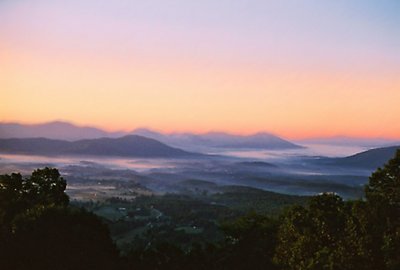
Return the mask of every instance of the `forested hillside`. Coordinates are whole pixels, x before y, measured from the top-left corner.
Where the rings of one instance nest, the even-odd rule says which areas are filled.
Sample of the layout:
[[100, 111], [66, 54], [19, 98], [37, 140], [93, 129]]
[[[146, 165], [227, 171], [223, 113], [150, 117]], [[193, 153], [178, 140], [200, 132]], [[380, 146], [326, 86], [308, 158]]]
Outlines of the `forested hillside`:
[[[90, 204], [71, 204], [65, 192], [66, 182], [60, 175], [57, 169], [49, 168], [35, 170], [29, 177], [23, 177], [19, 174], [2, 175], [0, 179], [0, 269], [333, 269], [400, 269], [400, 150], [384, 167], [374, 172], [365, 188], [364, 200], [345, 201], [336, 194], [326, 193], [308, 198], [280, 197], [274, 194], [234, 187], [229, 188], [227, 193], [208, 195], [204, 194], [195, 198], [175, 195], [160, 197], [139, 197], [135, 200], [127, 201], [116, 199], [107, 203], [120, 204], [119, 211], [124, 214], [109, 219], [109, 211], [94, 202]], [[114, 236], [124, 231], [124, 227], [141, 219], [146, 226], [141, 233], [132, 235], [131, 241], [119, 246]], [[263, 202], [271, 198], [278, 201], [287, 208], [267, 208]], [[218, 230], [210, 230], [206, 239], [197, 236], [213, 226]], [[189, 226], [172, 227], [180, 222]], [[211, 196], [212, 202], [204, 200], [204, 196]], [[132, 221], [120, 222], [129, 216]], [[255, 197], [252, 201], [246, 194]]]

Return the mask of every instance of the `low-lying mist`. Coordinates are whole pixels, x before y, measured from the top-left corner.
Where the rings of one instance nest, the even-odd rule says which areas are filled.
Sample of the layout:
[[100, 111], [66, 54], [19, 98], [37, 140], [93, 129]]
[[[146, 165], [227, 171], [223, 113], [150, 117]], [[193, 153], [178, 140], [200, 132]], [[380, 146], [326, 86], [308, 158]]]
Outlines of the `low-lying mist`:
[[310, 195], [322, 192], [335, 192], [346, 198], [357, 198], [361, 196], [363, 187], [373, 169], [353, 166], [337, 166], [318, 162], [329, 157], [347, 156], [365, 150], [361, 147], [327, 146], [310, 145], [306, 148], [290, 150], [271, 150], [227, 149], [217, 151], [211, 148], [205, 150], [208, 155], [183, 159], [159, 158], [144, 159], [132, 158], [81, 156], [59, 156], [55, 157], [19, 155], [0, 155], [0, 173], [10, 173], [16, 171], [27, 173], [38, 167], [58, 167], [68, 182], [68, 192], [73, 199], [96, 199], [116, 196], [128, 198], [147, 194], [213, 192], [218, 192], [218, 187], [232, 185], [247, 186], [282, 193], [301, 195]]

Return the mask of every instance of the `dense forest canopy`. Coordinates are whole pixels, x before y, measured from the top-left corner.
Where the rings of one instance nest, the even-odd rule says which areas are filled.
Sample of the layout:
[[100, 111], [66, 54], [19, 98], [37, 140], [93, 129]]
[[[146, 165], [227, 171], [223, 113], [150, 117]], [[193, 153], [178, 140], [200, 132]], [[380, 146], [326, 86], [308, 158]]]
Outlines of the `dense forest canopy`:
[[[0, 175], [0, 268], [6, 269], [259, 269], [400, 269], [400, 151], [384, 166], [371, 175], [369, 182], [365, 188], [365, 196], [364, 200], [344, 201], [338, 194], [326, 193], [312, 197], [307, 203], [301, 205], [295, 204], [276, 216], [271, 216], [254, 212], [245, 214], [234, 221], [222, 222], [219, 225], [223, 238], [216, 242], [192, 244], [184, 248], [172, 241], [141, 245], [133, 245], [124, 253], [119, 252], [110, 235], [109, 229], [104, 220], [94, 214], [70, 204], [66, 191], [66, 182], [55, 168], [36, 169], [29, 177], [24, 177], [20, 174]], [[181, 214], [180, 218], [191, 214], [186, 212]]]

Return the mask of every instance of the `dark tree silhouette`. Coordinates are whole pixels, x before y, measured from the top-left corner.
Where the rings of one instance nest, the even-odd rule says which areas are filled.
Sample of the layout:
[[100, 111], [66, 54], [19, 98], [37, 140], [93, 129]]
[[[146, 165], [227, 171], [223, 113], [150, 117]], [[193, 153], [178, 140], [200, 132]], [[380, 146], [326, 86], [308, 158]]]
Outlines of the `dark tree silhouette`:
[[4, 175], [0, 176], [0, 269], [109, 269], [117, 265], [118, 254], [109, 234], [107, 226], [96, 216], [82, 209], [75, 209], [69, 206], [69, 199], [65, 192], [66, 182], [60, 175], [57, 169], [45, 168], [35, 170], [30, 177], [24, 178], [19, 174]]
[[66, 186], [67, 186], [66, 182], [60, 175], [59, 171], [54, 168], [49, 168], [47, 167], [43, 169], [38, 169], [34, 171], [28, 181], [24, 181], [24, 190], [26, 193], [26, 198], [31, 205], [37, 204], [51, 206], [67, 206], [69, 202], [69, 198], [65, 193]]
[[383, 168], [379, 168], [372, 175], [369, 180], [369, 184], [366, 186], [365, 190], [370, 218], [370, 228], [369, 232], [373, 240], [376, 254], [382, 253], [384, 263], [387, 269], [400, 269], [400, 150], [397, 150], [395, 157], [385, 164]]
[[365, 219], [366, 210], [365, 203], [361, 201], [351, 202], [345, 202], [338, 196], [334, 194], [323, 194], [318, 196], [312, 197], [307, 207], [296, 206], [291, 209], [283, 216], [278, 235], [278, 244], [275, 255], [275, 261], [284, 269], [340, 269], [344, 270], [359, 269], [376, 269], [376, 264], [372, 264], [374, 258], [369, 250], [370, 242], [366, 234]]
[[221, 255], [221, 268], [225, 267], [229, 269], [274, 269], [276, 268], [272, 261], [273, 256], [276, 245], [277, 222], [274, 220], [266, 216], [254, 213], [250, 213], [233, 222], [222, 226], [226, 239], [226, 243], [222, 246]]

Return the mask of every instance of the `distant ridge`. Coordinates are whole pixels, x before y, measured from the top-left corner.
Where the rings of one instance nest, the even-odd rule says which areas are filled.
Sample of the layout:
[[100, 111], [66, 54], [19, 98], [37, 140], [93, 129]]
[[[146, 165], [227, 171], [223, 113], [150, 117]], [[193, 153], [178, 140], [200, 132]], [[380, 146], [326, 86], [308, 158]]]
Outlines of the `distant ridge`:
[[63, 140], [67, 140], [72, 141], [82, 139], [92, 139], [106, 137], [120, 137], [127, 134], [123, 132], [107, 132], [103, 130], [93, 127], [79, 126], [66, 122], [58, 121], [53, 122], [46, 123], [40, 124], [34, 124], [30, 125], [15, 123], [0, 123], [0, 138], [43, 138]]
[[200, 156], [201, 154], [192, 153], [168, 146], [156, 140], [136, 135], [129, 135], [118, 138], [105, 138], [81, 140], [71, 142], [63, 140], [56, 140], [44, 138], [32, 138], [20, 139], [16, 138], [10, 139], [0, 139], [0, 152], [14, 154], [43, 155], [82, 155], [105, 156], [133, 157], [150, 158], [178, 158], [183, 157]]
[[188, 148], [195, 146], [218, 148], [265, 149], [274, 150], [295, 149], [304, 148], [301, 146], [293, 143], [271, 134], [267, 133], [259, 133], [252, 135], [244, 136], [234, 135], [222, 132], [212, 132], [204, 134], [179, 133], [165, 134], [146, 129], [138, 129], [133, 131], [133, 133], [155, 139], [167, 144], [172, 145], [177, 147]]
[[28, 125], [16, 123], [0, 123], [0, 139], [17, 138], [46, 138], [50, 139], [74, 141], [83, 139], [116, 138], [127, 135], [132, 134], [138, 135], [154, 139], [171, 146], [192, 150], [203, 147], [221, 148], [264, 149], [273, 150], [296, 149], [303, 147], [274, 135], [267, 133], [261, 133], [245, 136], [234, 135], [222, 132], [212, 132], [204, 134], [181, 133], [165, 134], [147, 129], [137, 129], [131, 132], [109, 132], [93, 127], [78, 126], [67, 122], [57, 121], [54, 122]]
[[350, 166], [359, 168], [374, 169], [381, 167], [388, 161], [393, 158], [397, 150], [400, 149], [400, 145], [394, 146], [381, 148], [377, 148], [369, 150], [350, 156], [342, 158], [325, 158], [321, 160], [321, 163], [329, 165], [340, 166]]
[[325, 145], [348, 146], [352, 146], [371, 147], [375, 148], [380, 147], [386, 147], [400, 144], [399, 140], [383, 138], [363, 138], [343, 136], [333, 136], [335, 137], [312, 138], [295, 141], [301, 144], [318, 144]]

